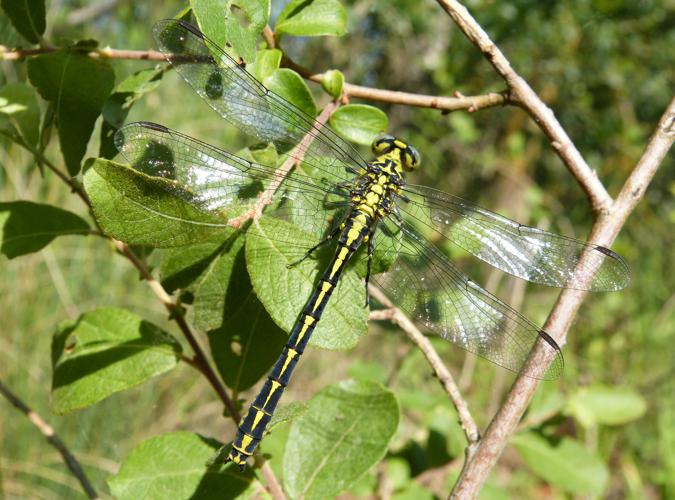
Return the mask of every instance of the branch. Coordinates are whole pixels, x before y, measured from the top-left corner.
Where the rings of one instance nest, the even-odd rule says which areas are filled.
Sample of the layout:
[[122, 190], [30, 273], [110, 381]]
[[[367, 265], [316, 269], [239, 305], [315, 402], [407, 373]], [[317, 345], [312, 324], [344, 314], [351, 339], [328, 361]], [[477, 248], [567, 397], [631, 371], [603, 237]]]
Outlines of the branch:
[[240, 216], [229, 220], [227, 225], [237, 229], [245, 222], [249, 220], [258, 220], [262, 215], [263, 209], [272, 202], [272, 198], [290, 171], [295, 167], [301, 164], [305, 155], [315, 138], [331, 116], [339, 107], [339, 103], [335, 101], [331, 101], [325, 107], [321, 113], [316, 119], [313, 126], [296, 146], [281, 166], [273, 173], [273, 179], [270, 184], [265, 190], [261, 192], [254, 207]]
[[[514, 383], [502, 406], [490, 424], [473, 457], [466, 465], [459, 478], [452, 493], [452, 498], [475, 498], [506, 444], [509, 437], [516, 428], [540, 381], [522, 375], [530, 366], [526, 366]], [[643, 154], [622, 188], [618, 197], [607, 213], [594, 224], [589, 242], [606, 246], [612, 242], [645, 193], [646, 189], [675, 139], [675, 98], [673, 98], [663, 115]], [[562, 290], [548, 318], [544, 329], [560, 342], [565, 340], [567, 332], [585, 296], [586, 292], [575, 290]], [[535, 350], [527, 363], [542, 363], [547, 361], [541, 352]]]
[[11, 390], [0, 381], [0, 392], [9, 402], [26, 416], [30, 421], [45, 437], [48, 443], [55, 447], [62, 457], [66, 465], [79, 482], [88, 497], [92, 499], [96, 499], [100, 498], [77, 460], [58, 436], [50, 425], [43, 420], [41, 416], [31, 409], [13, 393], [10, 391]]
[[285, 500], [286, 496], [283, 491], [283, 489], [272, 469], [269, 460], [266, 460], [261, 467], [261, 473], [265, 479], [267, 483], [269, 492], [273, 499], [278, 500]]
[[[345, 83], [343, 88], [345, 93], [351, 97], [360, 98], [373, 101], [436, 109], [447, 112], [463, 109], [472, 112], [489, 107], [516, 103], [508, 90], [497, 93], [473, 96], [466, 96], [456, 93], [455, 97], [435, 96], [386, 90]], [[166, 61], [165, 56], [160, 52], [152, 50], [145, 51], [123, 50], [107, 48], [87, 51], [81, 53], [95, 59], [126, 59], [135, 60]], [[54, 52], [60, 49], [53, 47], [49, 47], [33, 49], [4, 49], [0, 48], [0, 60], [21, 60], [27, 57]], [[299, 65], [284, 55], [281, 63], [294, 70], [307, 79], [320, 84], [325, 77], [324, 73], [315, 73], [310, 70]], [[263, 31], [264, 38], [271, 44], [275, 37], [271, 31]]]
[[[161, 52], [152, 50], [143, 51], [135, 50], [120, 50], [107, 47], [106, 48], [91, 50], [83, 50], [73, 49], [88, 57], [95, 59], [116, 59], [139, 60], [166, 61], [165, 57]], [[0, 60], [11, 61], [23, 60], [27, 57], [57, 52], [62, 49], [55, 47], [44, 47], [32, 49], [10, 49], [0, 46]]]
[[369, 293], [388, 309], [371, 312], [370, 319], [379, 320], [388, 320], [396, 324], [403, 329], [413, 343], [417, 345], [425, 356], [452, 402], [457, 410], [461, 426], [466, 436], [468, 444], [467, 455], [471, 455], [479, 439], [479, 432], [477, 426], [472, 417], [467, 404], [463, 398], [451, 374], [445, 365], [427, 337], [422, 334], [409, 318], [391, 303], [381, 290], [371, 284], [369, 288]]
[[[117, 250], [131, 261], [163, 305], [169, 312], [172, 318], [178, 325], [194, 352], [194, 358], [190, 360], [189, 364], [199, 370], [207, 379], [226, 407], [231, 417], [237, 424], [241, 417], [236, 407], [233, 403], [210, 364], [196, 337], [185, 320], [179, 305], [176, 304], [161, 285], [127, 245], [117, 240], [112, 240]], [[282, 500], [286, 498], [279, 482], [270, 466], [266, 460], [261, 466], [261, 473], [265, 478], [270, 495], [276, 500]]]
[[160, 301], [169, 312], [170, 316], [177, 324], [190, 345], [194, 353], [194, 357], [191, 364], [203, 373], [226, 407], [231, 416], [237, 423], [240, 419], [239, 412], [227, 393], [210, 364], [196, 337], [187, 323], [180, 308], [145, 266], [125, 243], [117, 240], [112, 240], [115, 248], [133, 264]]
[[[435, 96], [395, 91], [374, 88], [345, 83], [343, 87], [343, 92], [350, 97], [360, 98], [373, 101], [407, 105], [418, 107], [437, 109], [446, 112], [464, 109], [470, 112], [489, 107], [515, 103], [508, 90], [497, 93], [473, 96], [465, 96], [456, 92], [455, 97]], [[294, 70], [304, 78], [321, 84], [325, 78], [325, 73], [316, 73], [296, 63], [284, 54], [282, 58], [282, 65]]]
[[56, 175], [62, 181], [70, 187], [72, 192], [78, 195], [88, 207], [91, 211], [91, 204], [83, 188], [74, 178], [70, 177], [64, 173], [50, 161], [37, 149], [27, 142], [18, 134], [14, 134], [5, 130], [0, 130], [0, 135], [4, 136], [25, 149], [33, 155], [37, 162], [44, 165]]
[[467, 9], [456, 0], [436, 0], [439, 4], [450, 16], [469, 40], [480, 50], [497, 72], [506, 82], [510, 90], [511, 101], [517, 104], [527, 111], [548, 138], [556, 152], [589, 197], [595, 214], [604, 214], [611, 208], [612, 200], [601, 182], [576, 148], [550, 108], [541, 100], [525, 80], [516, 73], [504, 55], [470, 14]]

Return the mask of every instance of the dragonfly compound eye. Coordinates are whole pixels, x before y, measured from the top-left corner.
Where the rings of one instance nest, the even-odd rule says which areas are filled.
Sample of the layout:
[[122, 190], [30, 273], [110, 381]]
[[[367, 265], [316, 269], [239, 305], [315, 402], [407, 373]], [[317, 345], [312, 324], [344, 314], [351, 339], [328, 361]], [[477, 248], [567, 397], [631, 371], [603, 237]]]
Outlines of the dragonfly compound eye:
[[409, 171], [415, 170], [419, 167], [421, 162], [421, 158], [419, 153], [417, 149], [412, 146], [408, 145], [403, 152], [403, 164], [405, 169]]
[[395, 138], [393, 136], [386, 134], [381, 134], [373, 141], [372, 146], [372, 150], [374, 154], [378, 155], [387, 153], [391, 150], [394, 145]]

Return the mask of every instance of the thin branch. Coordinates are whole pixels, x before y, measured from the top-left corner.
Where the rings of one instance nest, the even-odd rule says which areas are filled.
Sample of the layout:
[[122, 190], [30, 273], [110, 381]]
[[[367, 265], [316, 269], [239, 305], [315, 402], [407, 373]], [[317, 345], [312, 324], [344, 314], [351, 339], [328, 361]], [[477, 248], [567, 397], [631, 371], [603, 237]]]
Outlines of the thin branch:
[[64, 173], [43, 155], [42, 153], [27, 142], [19, 135], [10, 133], [4, 130], [0, 130], [0, 134], [6, 137], [32, 154], [37, 161], [44, 165], [56, 175], [61, 180], [70, 187], [72, 191], [80, 197], [91, 210], [91, 205], [87, 195], [82, 187], [74, 178], [70, 177]]
[[274, 173], [274, 177], [270, 184], [265, 190], [261, 192], [254, 207], [241, 216], [229, 220], [227, 224], [234, 228], [239, 228], [244, 223], [249, 220], [257, 220], [262, 214], [265, 207], [270, 204], [275, 193], [285, 178], [292, 169], [301, 163], [307, 150], [310, 147], [320, 128], [324, 126], [332, 114], [336, 111], [339, 106], [339, 102], [331, 101], [316, 119], [313, 126], [296, 146], [293, 151], [280, 167]]
[[[113, 59], [136, 60], [166, 61], [165, 57], [161, 52], [152, 50], [123, 50], [106, 47], [106, 48], [91, 50], [79, 50], [81, 54], [94, 59]], [[22, 60], [28, 57], [56, 52], [62, 49], [58, 47], [45, 47], [30, 49], [10, 49], [0, 46], [0, 61]], [[76, 47], [72, 50], [78, 50]]]
[[388, 320], [398, 325], [408, 336], [413, 343], [417, 345], [429, 362], [446, 393], [457, 410], [461, 426], [464, 431], [468, 442], [467, 453], [471, 453], [479, 439], [479, 433], [478, 428], [472, 417], [467, 404], [463, 398], [451, 374], [427, 337], [426, 338], [406, 315], [392, 304], [390, 300], [376, 287], [370, 284], [369, 293], [388, 309], [371, 312], [370, 319], [379, 320]]
[[53, 428], [38, 414], [30, 408], [4, 384], [0, 380], [0, 392], [9, 402], [26, 416], [30, 421], [44, 436], [49, 444], [56, 448], [61, 455], [67, 467], [79, 482], [88, 497], [92, 499], [96, 499], [100, 498], [87, 477], [84, 471], [77, 460], [64, 443], [55, 432]]
[[[205, 376], [228, 410], [232, 419], [237, 423], [241, 420], [241, 416], [211, 366], [206, 355], [199, 344], [198, 340], [185, 320], [179, 305], [175, 303], [162, 286], [125, 243], [113, 239], [113, 241], [118, 251], [130, 260], [158, 298], [169, 312], [172, 318], [177, 324], [192, 348], [194, 356], [188, 363], [197, 369]], [[265, 478], [270, 495], [276, 500], [282, 500], [286, 498], [279, 482], [269, 464], [266, 460], [261, 466], [261, 473]]]
[[469, 40], [481, 51], [497, 72], [506, 82], [511, 92], [511, 100], [526, 110], [549, 139], [553, 148], [587, 194], [590, 200], [595, 213], [600, 214], [607, 212], [611, 208], [612, 200], [602, 183], [598, 179], [596, 174], [586, 162], [556, 118], [553, 112], [537, 95], [525, 80], [515, 72], [508, 60], [464, 6], [456, 0], [437, 0], [438, 4], [446, 11]]
[[180, 308], [162, 286], [126, 244], [117, 240], [112, 240], [116, 249], [130, 261], [139, 272], [148, 285], [168, 311], [172, 318], [177, 324], [194, 352], [194, 356], [192, 366], [196, 367], [203, 373], [218, 395], [232, 417], [237, 423], [240, 419], [240, 414], [224, 388], [210, 364], [196, 337], [187, 323]]
[[268, 490], [273, 499], [278, 500], [285, 500], [286, 496], [283, 491], [282, 487], [276, 476], [271, 468], [269, 460], [266, 460], [261, 467], [261, 473], [267, 482]]
[[[513, 103], [510, 93], [506, 90], [498, 93], [490, 93], [482, 95], [466, 96], [455, 92], [455, 97], [435, 96], [380, 89], [345, 83], [343, 89], [348, 96], [374, 101], [436, 109], [446, 112], [462, 110], [473, 112], [489, 107], [500, 106]], [[310, 75], [309, 79], [316, 82], [323, 82], [324, 74]]]
[[273, 31], [269, 25], [266, 25], [263, 30], [262, 34], [263, 38], [267, 44], [268, 48], [272, 49], [276, 48], [277, 42]]
[[[473, 96], [465, 96], [459, 93], [455, 93], [455, 97], [435, 96], [387, 90], [368, 87], [345, 83], [343, 87], [343, 92], [350, 97], [359, 98], [374, 101], [436, 109], [447, 112], [463, 109], [472, 112], [485, 108], [514, 103], [508, 90], [497, 93]], [[325, 73], [316, 73], [296, 63], [284, 54], [282, 58], [282, 65], [294, 70], [304, 78], [321, 84], [325, 78]]]
[[[343, 88], [345, 93], [351, 97], [359, 98], [374, 101], [436, 109], [446, 112], [458, 110], [465, 110], [472, 112], [489, 107], [516, 103], [508, 90], [500, 92], [474, 96], [464, 96], [458, 93], [453, 97], [427, 95], [386, 90], [345, 83]], [[152, 50], [141, 51], [105, 48], [81, 52], [86, 56], [97, 59], [126, 59], [137, 60], [166, 61], [165, 56], [160, 52]], [[27, 57], [54, 52], [59, 49], [53, 47], [32, 49], [0, 49], [0, 60], [21, 60]], [[284, 56], [282, 62], [285, 66], [295, 70], [303, 77], [320, 84], [325, 77], [325, 73], [315, 73], [308, 69], [301, 66]], [[273, 46], [274, 36], [273, 32], [265, 30], [263, 35], [269, 46]]]
[[[648, 186], [675, 139], [675, 98], [673, 98], [663, 115], [643, 154], [625, 183], [619, 195], [609, 211], [594, 224], [589, 242], [607, 246], [613, 241], [631, 213], [642, 198]], [[521, 374], [515, 381], [501, 408], [490, 424], [473, 457], [461, 473], [452, 494], [452, 498], [475, 498], [522, 416], [536, 389], [539, 381]], [[568, 330], [586, 294], [585, 292], [576, 290], [563, 290], [557, 300], [548, 318], [544, 329], [560, 342], [564, 342]], [[551, 360], [543, 357], [541, 351], [534, 350], [529, 360], [533, 363], [544, 363]]]

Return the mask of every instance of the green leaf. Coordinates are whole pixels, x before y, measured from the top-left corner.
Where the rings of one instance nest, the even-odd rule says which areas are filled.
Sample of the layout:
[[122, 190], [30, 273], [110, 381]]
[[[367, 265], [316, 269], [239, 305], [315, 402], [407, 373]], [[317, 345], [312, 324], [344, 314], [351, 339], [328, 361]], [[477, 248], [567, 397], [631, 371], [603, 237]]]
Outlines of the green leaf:
[[52, 410], [59, 414], [65, 413], [94, 404], [117, 392], [136, 386], [148, 379], [174, 368], [178, 363], [182, 350], [180, 344], [172, 337], [157, 326], [126, 310], [114, 308], [102, 308], [82, 314], [77, 320], [62, 323], [54, 337], [52, 345], [53, 378], [52, 383]]
[[601, 495], [606, 489], [608, 482], [608, 469], [598, 456], [589, 451], [577, 441], [565, 438], [555, 447], [535, 433], [523, 433], [513, 437], [511, 442], [529, 467], [540, 477], [553, 485], [571, 493]]
[[308, 410], [308, 406], [300, 402], [291, 402], [291, 403], [276, 410], [269, 423], [266, 433], [271, 433], [275, 427], [295, 420], [306, 413]]
[[246, 69], [259, 81], [264, 81], [273, 74], [275, 70], [279, 69], [283, 52], [277, 49], [267, 49], [263, 50], [258, 50], [256, 57], [255, 62]]
[[296, 106], [312, 118], [316, 117], [317, 111], [316, 104], [310, 91], [303, 79], [295, 71], [285, 68], [275, 70], [265, 81], [265, 85], [270, 89]]
[[240, 309], [234, 314], [225, 318], [228, 326], [208, 332], [209, 341], [213, 357], [224, 381], [233, 390], [242, 391], [251, 387], [267, 374], [278, 358], [288, 338], [284, 331], [276, 325], [262, 305], [251, 291]]
[[[256, 294], [276, 323], [285, 331], [289, 332], [294, 325], [302, 308], [311, 295], [327, 261], [308, 258], [289, 268], [289, 264], [296, 262], [305, 250], [312, 247], [314, 240], [290, 223], [271, 217], [262, 216], [249, 230], [246, 247], [246, 258], [248, 270]], [[310, 341], [312, 346], [333, 350], [351, 349], [367, 331], [368, 308], [364, 307], [365, 295], [364, 285], [353, 269], [347, 268], [337, 286]], [[298, 244], [293, 247], [278, 242], [290, 237]]]
[[397, 428], [399, 419], [399, 408], [394, 395], [379, 384], [368, 382], [346, 381], [326, 388], [314, 396], [308, 404], [308, 411], [293, 423], [284, 454], [284, 476], [289, 494], [294, 498], [316, 498], [333, 497], [348, 487], [383, 457]]
[[267, 373], [279, 356], [283, 347], [287, 340], [287, 334], [276, 325], [253, 292], [245, 261], [244, 243], [245, 239], [243, 232], [238, 232], [226, 242], [222, 250], [193, 286], [195, 323], [201, 330], [207, 330], [212, 354], [215, 362], [225, 383], [238, 392], [250, 388]]
[[[438, 497], [421, 485], [415, 482], [408, 482], [403, 489], [392, 496], [392, 500], [436, 500]], [[481, 494], [481, 500], [484, 500], [482, 496]]]
[[209, 268], [220, 253], [224, 251], [223, 246], [228, 239], [232, 237], [234, 228], [227, 228], [212, 242], [203, 243], [168, 249], [162, 253], [162, 260], [159, 268], [162, 286], [171, 294], [179, 288], [193, 292], [197, 281]]
[[341, 36], [346, 33], [347, 16], [344, 8], [338, 0], [293, 0], [287, 4], [278, 17], [275, 28], [275, 33], [300, 36]]
[[386, 460], [386, 476], [391, 484], [391, 488], [395, 491], [404, 488], [409, 482], [411, 478], [411, 467], [409, 462], [403, 458], [397, 457], [393, 457]]
[[80, 163], [86, 151], [88, 141], [93, 131], [95, 122], [102, 110], [103, 105], [114, 85], [114, 72], [106, 61], [87, 57], [75, 51], [59, 51], [54, 53], [28, 58], [28, 74], [32, 84], [36, 87], [43, 98], [53, 104], [61, 149], [69, 173], [74, 176], [80, 171]]
[[334, 112], [330, 118], [329, 122], [333, 129], [345, 139], [364, 145], [370, 145], [377, 135], [386, 131], [388, 124], [388, 119], [386, 114], [377, 108], [368, 105], [356, 104], [350, 104], [339, 108]]
[[233, 389], [240, 391], [250, 388], [267, 373], [279, 356], [287, 338], [287, 334], [275, 324], [253, 292], [246, 267], [244, 250], [245, 232], [230, 230], [217, 242], [167, 250], [160, 269], [163, 284], [172, 290], [179, 286], [190, 292], [193, 298], [194, 325], [207, 333], [213, 358], [224, 382]]
[[449, 459], [461, 456], [464, 453], [466, 445], [466, 436], [459, 423], [458, 415], [454, 409], [446, 406], [436, 406], [431, 412], [424, 415], [424, 423], [422, 426], [427, 428], [429, 432], [429, 436], [427, 439], [427, 458], [430, 467], [446, 463]]
[[524, 424], [535, 423], [539, 423], [549, 419], [560, 413], [565, 404], [565, 398], [558, 388], [553, 384], [540, 384], [536, 391], [528, 408], [526, 416], [523, 422]]
[[4, 120], [9, 121], [12, 125], [20, 134], [27, 143], [33, 146], [38, 145], [40, 117], [40, 111], [36, 94], [33, 88], [23, 83], [6, 84], [0, 88], [0, 124]]
[[190, 5], [202, 31], [221, 48], [230, 45], [237, 56], [241, 56], [246, 62], [254, 61], [258, 36], [268, 22], [270, 13], [270, 0], [190, 0]]
[[380, 363], [374, 362], [367, 362], [356, 359], [349, 367], [347, 373], [351, 378], [359, 380], [379, 382], [380, 383], [385, 384], [389, 375], [385, 369]]
[[249, 488], [254, 478], [250, 471], [242, 473], [232, 464], [223, 468], [209, 467], [207, 463], [220, 447], [220, 442], [190, 432], [173, 432], [145, 440], [132, 451], [122, 464], [118, 473], [107, 480], [113, 497], [119, 500], [153, 499], [162, 500], [169, 498], [173, 500], [188, 499], [197, 499], [201, 500], [237, 498]]
[[95, 159], [87, 162], [83, 181], [87, 193], [91, 200], [94, 213], [101, 227], [106, 234], [130, 244], [163, 247], [182, 246], [205, 240], [222, 233], [227, 226], [224, 218], [212, 213], [200, 210], [187, 201], [192, 194], [181, 190], [169, 179], [148, 176], [132, 168], [106, 160]]
[[647, 407], [645, 399], [638, 392], [626, 387], [611, 387], [597, 385], [589, 387], [582, 388], [569, 399], [567, 410], [585, 427], [590, 427], [598, 424], [607, 425], [622, 425], [642, 417], [646, 412]]
[[461, 143], [470, 144], [482, 137], [482, 133], [476, 124], [475, 118], [469, 114], [459, 113], [451, 113], [448, 119], [448, 121], [453, 130], [453, 134]]
[[40, 39], [46, 29], [45, 4], [44, 0], [1, 0], [0, 4], [7, 15], [10, 19], [15, 29], [27, 40], [32, 43], [39, 43]]
[[107, 158], [113, 158], [118, 152], [114, 142], [114, 134], [123, 124], [133, 104], [145, 94], [155, 89], [159, 84], [164, 73], [164, 68], [151, 68], [138, 71], [130, 75], [119, 84], [115, 88], [108, 98], [104, 102], [102, 111], [103, 121], [101, 129], [101, 135], [100, 156]]
[[335, 99], [339, 98], [342, 94], [344, 85], [345, 78], [343, 73], [338, 70], [329, 70], [324, 73], [324, 77], [321, 84], [325, 91]]
[[90, 229], [88, 223], [78, 216], [68, 211], [53, 206], [24, 201], [16, 201], [14, 202], [0, 202], [0, 252], [10, 258], [38, 251], [50, 243], [55, 237], [70, 234], [87, 234]]

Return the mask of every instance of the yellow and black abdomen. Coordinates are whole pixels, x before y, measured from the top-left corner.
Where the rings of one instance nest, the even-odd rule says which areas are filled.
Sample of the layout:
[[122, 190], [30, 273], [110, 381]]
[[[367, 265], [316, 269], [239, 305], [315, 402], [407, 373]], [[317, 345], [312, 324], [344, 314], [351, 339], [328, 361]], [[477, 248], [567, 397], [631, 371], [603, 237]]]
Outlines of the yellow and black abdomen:
[[237, 434], [227, 459], [243, 467], [247, 459], [252, 455], [263, 436], [271, 418], [295, 367], [321, 317], [323, 311], [337, 284], [347, 262], [371, 231], [372, 217], [356, 208], [345, 223], [340, 236], [336, 252], [315, 290], [302, 312], [292, 331], [288, 341], [261, 390], [251, 405], [247, 413], [240, 423]]

